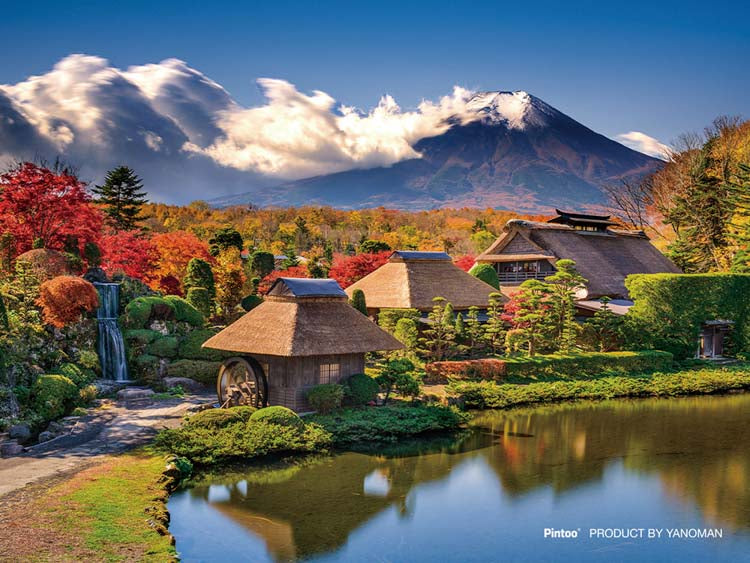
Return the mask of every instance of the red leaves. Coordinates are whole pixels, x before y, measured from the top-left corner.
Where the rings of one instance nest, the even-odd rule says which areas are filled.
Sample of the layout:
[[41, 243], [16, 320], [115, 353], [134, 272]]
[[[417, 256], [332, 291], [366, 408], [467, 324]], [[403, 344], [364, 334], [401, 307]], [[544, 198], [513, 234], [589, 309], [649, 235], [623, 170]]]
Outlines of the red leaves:
[[468, 254], [457, 258], [454, 262], [455, 265], [467, 273], [471, 269], [475, 262], [475, 256]]
[[109, 276], [121, 272], [130, 277], [147, 282], [152, 281], [157, 266], [158, 254], [151, 241], [139, 231], [123, 231], [104, 235], [100, 240], [100, 246], [102, 253], [102, 267]]
[[425, 365], [425, 383], [436, 384], [445, 384], [450, 382], [450, 380], [463, 380], [467, 379], [484, 380], [501, 380], [507, 375], [507, 366], [505, 361], [497, 359], [479, 359], [477, 360], [451, 361], [432, 362]]
[[37, 303], [42, 308], [45, 322], [59, 328], [78, 321], [84, 311], [94, 311], [98, 307], [99, 301], [98, 294], [93, 284], [81, 278], [73, 276], [59, 276], [43, 283], [40, 288], [40, 296]]
[[12, 171], [0, 176], [0, 230], [11, 233], [15, 238], [15, 251], [21, 253], [31, 249], [34, 239], [42, 239], [45, 248], [63, 250], [67, 237], [77, 236], [81, 252], [86, 242], [98, 240], [103, 220], [100, 212], [92, 205], [90, 197], [85, 190], [85, 184], [68, 172], [55, 173], [46, 168], [27, 162]]
[[364, 253], [353, 256], [338, 255], [334, 258], [333, 265], [329, 272], [329, 277], [335, 279], [343, 289], [348, 287], [386, 263], [393, 251], [384, 251], [377, 253]]

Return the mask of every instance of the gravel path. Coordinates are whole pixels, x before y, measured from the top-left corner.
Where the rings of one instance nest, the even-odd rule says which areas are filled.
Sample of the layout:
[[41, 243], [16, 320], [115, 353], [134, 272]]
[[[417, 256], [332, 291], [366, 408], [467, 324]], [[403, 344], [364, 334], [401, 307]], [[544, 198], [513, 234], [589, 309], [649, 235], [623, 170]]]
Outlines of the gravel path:
[[110, 408], [100, 410], [95, 418], [87, 423], [87, 427], [68, 437], [60, 438], [33, 448], [27, 453], [12, 458], [0, 459], [0, 508], [7, 503], [12, 504], [15, 496], [24, 496], [23, 488], [34, 483], [32, 489], [45, 488], [45, 480], [55, 481], [101, 461], [105, 455], [121, 452], [147, 443], [160, 428], [178, 426], [185, 413], [215, 401], [215, 395], [206, 393], [201, 395], [190, 395], [177, 399], [160, 400], [145, 404], [129, 403], [113, 403]]

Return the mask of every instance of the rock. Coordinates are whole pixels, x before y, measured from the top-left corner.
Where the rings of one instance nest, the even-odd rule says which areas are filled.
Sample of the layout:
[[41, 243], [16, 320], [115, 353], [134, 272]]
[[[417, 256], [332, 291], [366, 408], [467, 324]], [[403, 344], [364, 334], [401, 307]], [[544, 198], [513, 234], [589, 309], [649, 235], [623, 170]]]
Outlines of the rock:
[[44, 431], [39, 434], [38, 439], [39, 443], [47, 442], [55, 438], [55, 434], [49, 431]]
[[90, 268], [83, 276], [83, 278], [92, 283], [96, 282], [101, 283], [108, 283], [109, 280], [106, 274], [102, 268], [97, 267], [95, 268]]
[[8, 442], [0, 443], [0, 457], [9, 457], [13, 456], [18, 455], [24, 451], [24, 447], [14, 441], [10, 441]]
[[108, 380], [99, 379], [94, 382], [94, 384], [97, 390], [97, 397], [105, 397], [113, 394], [125, 387], [123, 384]]
[[203, 384], [192, 379], [183, 377], [165, 377], [163, 380], [164, 385], [169, 389], [179, 386], [181, 386], [184, 390], [192, 392], [198, 392], [203, 390], [204, 388]]
[[51, 421], [46, 430], [54, 435], [57, 435], [65, 431], [65, 427], [62, 423], [55, 421]]
[[120, 401], [127, 401], [148, 400], [152, 398], [155, 393], [152, 389], [134, 388], [127, 388], [120, 390], [117, 394], [117, 399]]
[[31, 430], [29, 425], [21, 423], [11, 426], [8, 433], [9, 433], [10, 438], [17, 440], [22, 443], [28, 441], [31, 437]]
[[163, 320], [153, 320], [148, 327], [152, 330], [158, 332], [163, 335], [169, 335], [169, 330], [165, 321]]

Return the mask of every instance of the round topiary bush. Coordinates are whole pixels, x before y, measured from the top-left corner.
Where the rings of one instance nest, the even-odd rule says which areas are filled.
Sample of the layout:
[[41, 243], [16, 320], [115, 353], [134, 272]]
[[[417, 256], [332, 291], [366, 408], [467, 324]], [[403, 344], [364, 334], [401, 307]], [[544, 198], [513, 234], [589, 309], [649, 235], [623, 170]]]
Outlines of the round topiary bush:
[[241, 305], [244, 310], [248, 312], [262, 303], [263, 301], [262, 297], [252, 294], [242, 298]]
[[234, 412], [245, 422], [249, 421], [251, 417], [258, 409], [254, 407], [247, 405], [241, 405], [243, 406], [232, 407], [230, 410]]
[[499, 281], [497, 273], [493, 267], [489, 264], [475, 264], [469, 271], [470, 274], [498, 290], [499, 288]]
[[73, 408], [78, 397], [78, 390], [76, 386], [69, 378], [62, 375], [49, 374], [38, 377], [32, 388], [32, 407], [35, 413], [45, 421], [49, 421], [62, 417]]
[[355, 374], [346, 379], [345, 383], [346, 387], [346, 394], [348, 402], [354, 405], [365, 405], [375, 400], [379, 391], [379, 385], [374, 379], [364, 374]]
[[175, 312], [175, 320], [179, 322], [185, 322], [195, 327], [202, 327], [205, 323], [205, 319], [203, 314], [186, 300], [180, 297], [172, 295], [164, 296], [164, 300], [171, 305]]
[[192, 428], [204, 428], [213, 429], [222, 428], [233, 423], [242, 422], [243, 418], [237, 412], [232, 409], [215, 408], [202, 411], [190, 417], [185, 425]]
[[304, 426], [304, 423], [298, 415], [288, 408], [281, 406], [272, 406], [260, 409], [250, 415], [249, 421], [256, 423], [267, 423], [300, 428]]
[[211, 312], [211, 301], [208, 289], [201, 287], [192, 287], [187, 290], [186, 301], [192, 306], [202, 313], [204, 316], [209, 317]]
[[340, 407], [344, 396], [344, 389], [342, 385], [331, 383], [314, 386], [308, 393], [307, 398], [311, 407], [316, 411], [322, 414], [327, 414]]

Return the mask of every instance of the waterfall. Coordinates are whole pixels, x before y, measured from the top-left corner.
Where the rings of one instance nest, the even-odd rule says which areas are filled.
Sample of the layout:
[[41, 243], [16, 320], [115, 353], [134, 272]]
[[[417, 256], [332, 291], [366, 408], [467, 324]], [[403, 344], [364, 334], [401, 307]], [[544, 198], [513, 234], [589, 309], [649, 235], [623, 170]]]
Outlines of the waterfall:
[[119, 309], [119, 283], [103, 283], [95, 282], [94, 285], [99, 293], [100, 303], [97, 313], [98, 325], [98, 341], [97, 346], [102, 370], [103, 378], [119, 381], [128, 381], [128, 375], [124, 342], [117, 320]]

